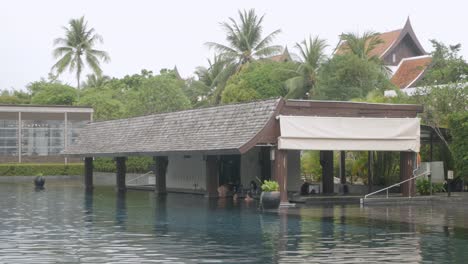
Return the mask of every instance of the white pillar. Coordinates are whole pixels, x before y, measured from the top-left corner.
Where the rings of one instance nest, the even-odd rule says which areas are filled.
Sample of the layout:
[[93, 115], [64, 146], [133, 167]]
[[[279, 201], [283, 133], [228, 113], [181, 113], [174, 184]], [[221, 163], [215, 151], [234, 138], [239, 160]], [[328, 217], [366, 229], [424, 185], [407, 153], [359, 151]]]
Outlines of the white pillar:
[[[68, 143], [68, 114], [66, 111], [64, 114], [64, 143], [63, 148], [65, 149], [67, 147]], [[65, 164], [69, 163], [68, 162], [68, 160], [66, 156], [64, 159]]]
[[18, 162], [21, 163], [22, 161], [22, 113], [20, 112], [18, 112], [18, 123], [17, 127], [18, 131], [18, 136], [17, 140], [18, 148]]

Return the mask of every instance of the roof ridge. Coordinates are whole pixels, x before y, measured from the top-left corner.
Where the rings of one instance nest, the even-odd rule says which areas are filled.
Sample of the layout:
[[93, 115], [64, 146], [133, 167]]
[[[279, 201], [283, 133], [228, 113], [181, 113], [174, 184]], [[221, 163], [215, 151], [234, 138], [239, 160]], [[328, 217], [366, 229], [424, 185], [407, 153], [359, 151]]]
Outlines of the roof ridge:
[[258, 103], [263, 102], [275, 101], [279, 102], [281, 99], [281, 97], [277, 97], [279, 98], [274, 98], [262, 99], [245, 102], [239, 102], [221, 105], [211, 106], [203, 106], [203, 107], [187, 109], [174, 111], [167, 111], [156, 113], [149, 114], [130, 117], [124, 118], [119, 118], [106, 120], [94, 121], [90, 123], [92, 124], [110, 122], [129, 120], [138, 118], [149, 117], [157, 116], [162, 115], [179, 113], [184, 112], [191, 112], [195, 111], [202, 110], [217, 108], [224, 108], [236, 106], [241, 105], [246, 105]]

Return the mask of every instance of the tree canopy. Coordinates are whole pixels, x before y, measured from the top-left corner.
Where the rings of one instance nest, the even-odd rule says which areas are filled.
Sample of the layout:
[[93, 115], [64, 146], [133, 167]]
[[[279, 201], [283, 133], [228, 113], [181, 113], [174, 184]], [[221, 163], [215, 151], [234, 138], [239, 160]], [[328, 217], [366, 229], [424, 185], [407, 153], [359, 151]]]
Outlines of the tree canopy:
[[259, 61], [250, 64], [230, 78], [222, 95], [222, 103], [228, 103], [249, 101], [258, 99], [285, 96], [288, 92], [284, 82], [298, 74], [295, 72], [296, 66], [294, 63], [277, 62], [269, 61]]
[[384, 90], [388, 90], [394, 87], [386, 75], [382, 71], [379, 65], [372, 61], [362, 59], [354, 54], [346, 54], [342, 55], [336, 55], [322, 65], [318, 80], [316, 92], [313, 98], [332, 100], [341, 100], [346, 101], [355, 98], [364, 98], [370, 91], [379, 90], [383, 93]]

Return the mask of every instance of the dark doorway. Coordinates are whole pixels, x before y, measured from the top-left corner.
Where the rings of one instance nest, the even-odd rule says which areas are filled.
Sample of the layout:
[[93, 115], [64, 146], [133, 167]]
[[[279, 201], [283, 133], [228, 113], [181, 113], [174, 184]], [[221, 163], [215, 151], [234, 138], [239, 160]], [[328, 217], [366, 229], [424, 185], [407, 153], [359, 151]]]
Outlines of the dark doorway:
[[234, 185], [236, 186], [240, 184], [240, 155], [222, 155], [220, 161], [220, 166], [219, 185]]
[[270, 158], [270, 154], [271, 148], [269, 147], [261, 147], [260, 149], [259, 156], [259, 160], [261, 171], [261, 181], [263, 182], [266, 180], [271, 180], [272, 168], [272, 163]]

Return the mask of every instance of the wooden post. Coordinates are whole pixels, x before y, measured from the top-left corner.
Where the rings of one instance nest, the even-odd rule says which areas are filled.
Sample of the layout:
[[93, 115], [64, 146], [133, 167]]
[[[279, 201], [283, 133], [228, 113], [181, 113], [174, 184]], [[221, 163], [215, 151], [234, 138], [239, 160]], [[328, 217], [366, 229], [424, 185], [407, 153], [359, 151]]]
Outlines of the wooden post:
[[117, 191], [122, 192], [126, 191], [126, 184], [125, 180], [126, 176], [126, 157], [116, 157], [115, 160], [116, 164], [116, 168], [117, 172], [116, 175], [116, 179]]
[[214, 155], [207, 155], [205, 160], [206, 166], [206, 194], [205, 196], [209, 198], [217, 198], [218, 196], [219, 175], [219, 160], [218, 156]]
[[340, 180], [341, 184], [346, 184], [346, 172], [345, 167], [346, 159], [345, 161], [346, 155], [345, 151], [340, 151]]
[[93, 158], [91, 157], [85, 157], [84, 160], [84, 182], [86, 190], [90, 190], [93, 189]]
[[153, 158], [155, 162], [155, 178], [156, 176], [155, 184], [156, 184], [155, 188], [155, 192], [158, 194], [162, 195], [167, 194], [166, 185], [166, 176], [168, 164], [168, 157], [166, 156], [161, 156], [157, 157], [153, 157]]
[[372, 192], [373, 180], [373, 170], [372, 172], [373, 166], [373, 155], [372, 151], [368, 151], [368, 164], [367, 162], [368, 170], [368, 193], [370, 193]]
[[[412, 159], [413, 153], [411, 152], [400, 152], [400, 180], [403, 181], [413, 177], [413, 157]], [[407, 182], [402, 184], [401, 187], [401, 191], [403, 196], [408, 197], [412, 197], [414, 196], [416, 191], [414, 178], [413, 180]]]
[[322, 192], [325, 194], [330, 194], [334, 193], [334, 185], [333, 164], [333, 151], [320, 151], [320, 163], [322, 167]]
[[275, 149], [275, 180], [278, 182], [279, 186], [280, 195], [282, 204], [286, 204], [290, 202], [289, 201], [287, 191], [287, 152], [288, 151], [284, 150]]

